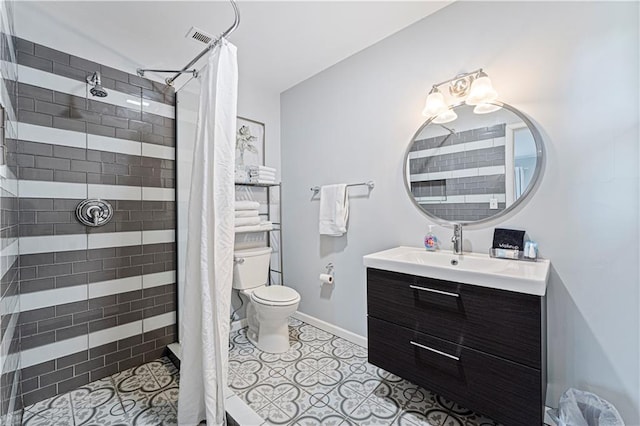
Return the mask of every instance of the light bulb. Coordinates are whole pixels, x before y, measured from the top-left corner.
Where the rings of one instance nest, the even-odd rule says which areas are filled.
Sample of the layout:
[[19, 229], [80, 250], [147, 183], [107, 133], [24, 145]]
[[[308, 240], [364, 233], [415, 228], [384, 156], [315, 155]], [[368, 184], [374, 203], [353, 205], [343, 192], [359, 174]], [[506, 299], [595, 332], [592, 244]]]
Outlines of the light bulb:
[[438, 124], [442, 124], [447, 123], [453, 121], [458, 117], [456, 113], [453, 110], [449, 109], [441, 113], [435, 118], [431, 121], [434, 123]]
[[497, 99], [498, 95], [494, 88], [493, 88], [490, 80], [486, 74], [481, 73], [479, 77], [474, 80], [471, 86], [469, 95], [465, 101], [466, 105], [477, 105], [483, 103], [488, 103]]
[[496, 104], [492, 103], [483, 103], [476, 105], [473, 110], [474, 113], [479, 114], [486, 114], [500, 110], [502, 107]]
[[427, 98], [425, 103], [425, 107], [422, 114], [427, 117], [431, 117], [439, 114], [446, 110], [447, 108], [443, 95], [439, 92], [437, 88], [433, 88], [429, 94]]

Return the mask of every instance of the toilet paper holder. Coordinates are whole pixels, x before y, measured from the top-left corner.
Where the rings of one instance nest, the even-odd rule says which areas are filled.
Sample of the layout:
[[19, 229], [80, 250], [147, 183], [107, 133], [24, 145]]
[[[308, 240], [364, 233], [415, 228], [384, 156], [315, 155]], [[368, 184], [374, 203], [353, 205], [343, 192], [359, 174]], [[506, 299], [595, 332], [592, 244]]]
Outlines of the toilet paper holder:
[[331, 262], [325, 266], [327, 275], [328, 274], [331, 275], [333, 274], [334, 266]]

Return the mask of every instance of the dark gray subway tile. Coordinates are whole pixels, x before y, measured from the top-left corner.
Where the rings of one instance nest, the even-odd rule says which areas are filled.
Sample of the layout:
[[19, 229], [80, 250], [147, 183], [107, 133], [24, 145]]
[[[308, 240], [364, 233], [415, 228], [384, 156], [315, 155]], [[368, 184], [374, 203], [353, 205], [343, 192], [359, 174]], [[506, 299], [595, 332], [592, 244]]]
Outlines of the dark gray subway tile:
[[102, 168], [102, 164], [98, 162], [79, 160], [71, 160], [71, 170], [80, 172], [101, 173]]
[[91, 272], [100, 271], [103, 269], [103, 260], [90, 260], [92, 261], [77, 262], [73, 264], [73, 273]]
[[127, 302], [123, 303], [116, 304], [109, 306], [105, 306], [102, 311], [105, 318], [111, 316], [115, 316], [131, 312], [131, 302]]
[[53, 62], [53, 72], [54, 74], [62, 76], [80, 81], [84, 81], [89, 74], [85, 71], [74, 68], [64, 64]]
[[151, 340], [145, 343], [132, 347], [132, 356], [135, 356], [155, 349], [155, 340]]
[[63, 275], [68, 275], [72, 273], [72, 264], [56, 264], [54, 265], [46, 265], [38, 266], [38, 278], [42, 278], [53, 277]]
[[148, 80], [139, 76], [130, 74], [129, 77], [129, 84], [137, 86], [141, 88], [149, 89], [152, 90], [154, 89], [154, 85]]
[[141, 311], [133, 311], [135, 312], [131, 312], [123, 314], [117, 316], [117, 321], [118, 325], [122, 325], [124, 324], [133, 322], [138, 321], [143, 319], [143, 312]]
[[61, 305], [55, 306], [56, 316], [71, 314], [88, 310], [88, 300], [74, 302]]
[[39, 380], [38, 376], [33, 378], [21, 381], [20, 385], [21, 389], [21, 393], [28, 393], [32, 391], [36, 390], [40, 387], [39, 384]]
[[28, 367], [23, 368], [21, 371], [21, 375], [23, 380], [29, 379], [35, 377], [45, 374], [55, 369], [55, 360], [50, 360], [45, 362]]
[[92, 321], [88, 324], [90, 333], [108, 328], [117, 327], [117, 318], [118, 317], [114, 316], [106, 318]]
[[60, 394], [65, 393], [72, 390], [84, 385], [90, 382], [90, 373], [86, 373], [79, 376], [74, 377], [70, 379], [57, 383], [57, 392]]
[[142, 93], [142, 89], [138, 86], [127, 83], [122, 81], [116, 80], [115, 85], [115, 89], [118, 91], [135, 96], [136, 98], [140, 97]]
[[129, 348], [121, 350], [105, 356], [105, 364], [109, 364], [123, 360], [131, 357], [131, 350], [132, 349]]
[[125, 139], [133, 141], [141, 141], [140, 132], [136, 130], [124, 129], [116, 128], [115, 131], [116, 137], [121, 139]]
[[92, 73], [100, 70], [100, 65], [94, 62], [75, 56], [71, 55], [70, 58], [69, 65], [74, 68], [81, 70], [87, 71], [87, 74], [92, 74]]
[[97, 308], [99, 309], [92, 309], [88, 311], [77, 313], [73, 315], [73, 325], [80, 324], [90, 322], [99, 319], [103, 318], [103, 309]]
[[100, 65], [101, 73], [104, 77], [114, 79], [114, 80], [128, 83], [129, 79], [129, 75], [124, 72], [104, 65]]
[[102, 117], [101, 124], [105, 126], [115, 127], [118, 128], [125, 129], [129, 128], [129, 121], [128, 119], [115, 116], [105, 115], [103, 113]]
[[35, 101], [33, 98], [23, 97], [18, 97], [17, 100], [17, 109], [20, 110], [35, 111]]
[[23, 324], [35, 322], [56, 317], [55, 316], [55, 307], [46, 307], [43, 308], [21, 312], [18, 320], [18, 324]]
[[105, 355], [117, 351], [117, 342], [112, 342], [110, 343], [95, 347], [90, 349], [89, 354], [89, 359], [94, 359]]
[[118, 365], [119, 364], [116, 363], [109, 365], [99, 369], [91, 371], [90, 376], [92, 381], [98, 380], [103, 378], [114, 374], [118, 372]]
[[86, 160], [86, 150], [81, 148], [76, 148], [70, 147], [53, 145], [53, 156], [59, 158], [63, 158], [73, 160]]
[[27, 40], [17, 37], [13, 36], [14, 47], [17, 53], [18, 52], [24, 52], [29, 54], [34, 55], [35, 49], [35, 44]]
[[78, 375], [84, 373], [86, 373], [99, 368], [104, 367], [104, 357], [103, 356], [94, 358], [85, 362], [80, 363], [74, 366], [74, 374]]
[[89, 273], [89, 283], [105, 281], [117, 279], [117, 269], [111, 269], [109, 270], [105, 270], [97, 272], [93, 272]]
[[122, 371], [135, 367], [144, 363], [144, 359], [143, 355], [139, 355], [135, 356], [131, 355], [134, 357], [126, 359], [122, 361], [118, 362], [118, 367], [119, 371]]
[[17, 64], [37, 69], [48, 72], [53, 72], [53, 61], [35, 56], [22, 51], [17, 51]]
[[70, 56], [63, 52], [46, 47], [42, 45], [36, 44], [35, 46], [34, 55], [38, 57], [62, 64], [69, 65]]
[[112, 127], [105, 126], [97, 124], [91, 123], [87, 123], [87, 132], [95, 135], [111, 137], [115, 137], [115, 129]]
[[49, 331], [51, 332], [40, 333], [36, 335], [20, 339], [20, 344], [21, 350], [25, 350], [34, 348], [55, 342], [55, 331]]
[[54, 383], [73, 377], [73, 367], [69, 367], [65, 368], [42, 375], [39, 378], [40, 382], [40, 386], [47, 386]]
[[69, 117], [69, 108], [66, 106], [44, 101], [36, 100], [35, 105], [34, 111], [38, 113], [46, 114], [54, 116], [63, 117]]
[[116, 115], [116, 106], [106, 103], [95, 100], [89, 99], [87, 103], [88, 110], [101, 114], [111, 115], [112, 116]]
[[49, 102], [53, 102], [54, 96], [54, 91], [52, 90], [24, 83], [18, 83], [18, 96], [25, 98], [32, 98], [35, 100], [40, 100]]
[[72, 325], [72, 315], [67, 315], [65, 316], [52, 318], [44, 320], [38, 321], [37, 325], [38, 327], [38, 333], [40, 333], [58, 330], [56, 329], [67, 327]]
[[56, 359], [56, 369], [60, 369], [76, 364], [86, 361], [88, 358], [88, 351], [86, 350], [84, 351], [78, 352], [74, 354], [69, 355]]
[[50, 115], [28, 111], [23, 110], [19, 110], [17, 114], [18, 121], [29, 124], [32, 124], [41, 126], [52, 127], [53, 125], [53, 117]]
[[31, 213], [36, 213], [36, 217], [37, 223], [67, 223], [71, 221], [71, 212], [53, 211], [39, 211], [37, 212], [28, 212]]
[[164, 347], [162, 348], [158, 348], [152, 351], [147, 352], [144, 354], [144, 358], [145, 362], [149, 362], [159, 358], [160, 357], [164, 354], [165, 349]]
[[48, 386], [40, 388], [32, 392], [24, 393], [22, 396], [23, 404], [25, 407], [41, 401], [52, 397], [57, 394], [57, 390], [56, 383]]
[[88, 334], [88, 324], [84, 323], [84, 324], [73, 325], [73, 326], [60, 329], [56, 330], [56, 336], [55, 340], [60, 341], [68, 339], [79, 336]]
[[30, 180], [53, 181], [54, 179], [54, 170], [46, 170], [34, 168], [28, 168], [24, 167], [19, 169], [18, 178], [24, 180]]
[[87, 183], [87, 174], [83, 172], [71, 171], [59, 170], [55, 170], [53, 180], [57, 182], [80, 183]]
[[44, 279], [39, 279], [23, 281], [20, 282], [20, 293], [27, 293], [48, 290], [55, 288], [55, 278], [46, 278]]
[[58, 129], [69, 130], [79, 132], [87, 132], [87, 123], [77, 120], [67, 118], [59, 117], [53, 117], [53, 127]]
[[118, 341], [118, 350], [121, 350], [133, 347], [133, 346], [141, 344], [143, 340], [143, 338], [142, 334], [140, 334], [124, 339]]
[[116, 109], [116, 116], [136, 121], [138, 121], [142, 120], [142, 114], [140, 110], [138, 108], [138, 110], [122, 107], [117, 106]]
[[87, 259], [87, 250], [77, 250], [75, 251], [67, 251], [51, 253], [54, 257], [55, 263], [66, 263], [71, 262], [82, 261]]
[[33, 266], [49, 264], [54, 264], [54, 253], [44, 253], [40, 254], [20, 255], [20, 266]]

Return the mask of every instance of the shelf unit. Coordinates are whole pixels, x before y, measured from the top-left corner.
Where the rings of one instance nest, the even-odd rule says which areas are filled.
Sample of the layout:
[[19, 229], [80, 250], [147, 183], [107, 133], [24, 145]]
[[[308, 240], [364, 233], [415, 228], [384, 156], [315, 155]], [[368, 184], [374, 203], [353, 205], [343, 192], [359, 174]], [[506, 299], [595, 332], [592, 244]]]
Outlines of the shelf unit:
[[[282, 217], [281, 188], [281, 183], [244, 183], [236, 182], [235, 185], [241, 187], [260, 188], [264, 188], [266, 195], [266, 204], [267, 208], [266, 213], [260, 213], [260, 217], [266, 217], [268, 221], [272, 222], [273, 229], [269, 231], [256, 231], [253, 233], [264, 232], [269, 233], [267, 240], [267, 245], [272, 248], [272, 232], [278, 232], [278, 269], [274, 268], [273, 262], [270, 263], [270, 271], [269, 276], [270, 284], [275, 284], [273, 274], [279, 274], [279, 284], [284, 285], [283, 260], [281, 224]], [[271, 201], [273, 197], [272, 191], [277, 188], [278, 194], [278, 216], [277, 221], [272, 220]]]

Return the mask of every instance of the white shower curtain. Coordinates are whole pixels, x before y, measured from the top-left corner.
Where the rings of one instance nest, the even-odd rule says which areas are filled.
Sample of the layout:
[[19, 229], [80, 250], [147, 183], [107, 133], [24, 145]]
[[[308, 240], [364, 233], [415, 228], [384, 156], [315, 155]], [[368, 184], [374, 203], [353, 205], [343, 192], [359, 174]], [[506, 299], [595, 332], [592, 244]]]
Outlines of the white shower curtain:
[[225, 424], [224, 391], [226, 384], [228, 353], [229, 318], [233, 265], [234, 223], [234, 177], [238, 74], [237, 69], [236, 47], [223, 39], [211, 52], [202, 79], [190, 193], [184, 300], [180, 326], [182, 351], [178, 408], [178, 423], [182, 426], [193, 426], [206, 419], [208, 426]]

